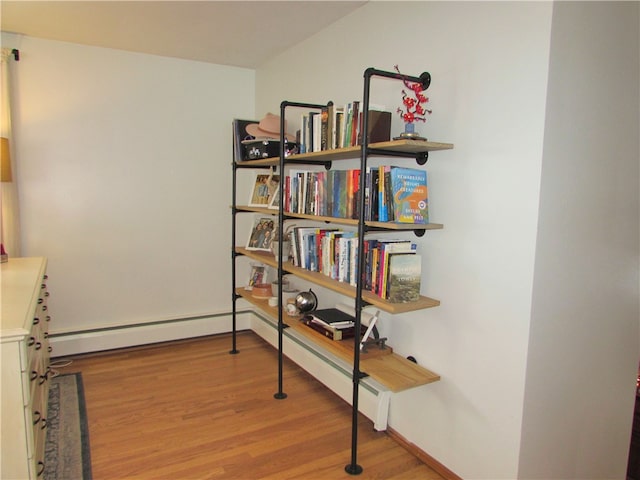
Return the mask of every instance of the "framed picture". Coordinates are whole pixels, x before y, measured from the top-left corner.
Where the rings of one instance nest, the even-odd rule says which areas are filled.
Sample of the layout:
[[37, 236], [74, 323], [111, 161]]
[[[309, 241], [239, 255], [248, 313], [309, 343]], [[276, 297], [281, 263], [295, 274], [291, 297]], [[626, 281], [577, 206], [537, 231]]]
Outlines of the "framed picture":
[[269, 209], [273, 209], [277, 210], [279, 209], [280, 199], [280, 187], [279, 184], [275, 191], [270, 200], [268, 207]]
[[266, 267], [262, 264], [256, 263], [251, 265], [251, 270], [247, 286], [246, 285], [245, 290], [252, 290], [254, 285], [264, 283], [266, 279]]
[[255, 206], [268, 208], [274, 195], [277, 191], [280, 181], [280, 175], [271, 173], [265, 173], [257, 174], [251, 191], [251, 195], [249, 201], [249, 206]]
[[274, 217], [256, 217], [247, 243], [247, 250], [261, 250], [270, 252], [274, 235], [277, 227]]
[[252, 140], [255, 138], [246, 131], [246, 126], [252, 124], [257, 124], [258, 121], [251, 120], [233, 119], [233, 147], [234, 161], [239, 162], [245, 159], [244, 148], [241, 142], [245, 140]]

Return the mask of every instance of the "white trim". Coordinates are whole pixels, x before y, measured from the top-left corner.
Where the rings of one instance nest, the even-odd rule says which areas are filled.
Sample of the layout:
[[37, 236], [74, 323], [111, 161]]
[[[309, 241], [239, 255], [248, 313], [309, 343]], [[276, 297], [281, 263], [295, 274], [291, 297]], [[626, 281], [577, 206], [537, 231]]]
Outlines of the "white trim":
[[[231, 331], [232, 319], [231, 312], [223, 315], [205, 316], [195, 318], [177, 319], [126, 326], [121, 326], [78, 332], [72, 332], [60, 334], [53, 334], [50, 339], [52, 350], [51, 357], [57, 357], [122, 348], [216, 334], [225, 333]], [[237, 315], [237, 330], [245, 330], [249, 328], [250, 319], [253, 315], [251, 311], [243, 311]]]

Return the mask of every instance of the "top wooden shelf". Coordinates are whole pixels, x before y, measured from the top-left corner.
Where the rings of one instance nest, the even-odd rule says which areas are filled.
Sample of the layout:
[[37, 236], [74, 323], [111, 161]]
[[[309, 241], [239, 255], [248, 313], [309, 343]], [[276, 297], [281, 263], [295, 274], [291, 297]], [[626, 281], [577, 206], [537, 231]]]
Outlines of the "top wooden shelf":
[[[450, 143], [435, 142], [419, 140], [392, 140], [394, 141], [381, 142], [369, 144], [368, 148], [378, 150], [393, 152], [415, 153], [417, 154], [431, 151], [446, 150], [453, 149], [454, 145]], [[287, 159], [287, 163], [299, 163], [344, 160], [357, 158], [361, 151], [361, 146], [348, 147], [301, 154], [290, 155]], [[273, 157], [257, 160], [249, 160], [238, 162], [238, 165], [251, 166], [274, 166], [279, 164], [279, 157]]]

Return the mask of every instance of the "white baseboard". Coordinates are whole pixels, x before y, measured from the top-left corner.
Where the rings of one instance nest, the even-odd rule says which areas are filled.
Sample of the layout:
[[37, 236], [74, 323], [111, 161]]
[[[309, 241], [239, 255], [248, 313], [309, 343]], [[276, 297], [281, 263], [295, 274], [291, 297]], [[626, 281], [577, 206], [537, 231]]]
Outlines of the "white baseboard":
[[[232, 320], [231, 313], [223, 314], [170, 320], [133, 325], [110, 327], [88, 331], [52, 334], [50, 338], [50, 344], [52, 348], [51, 356], [55, 358], [77, 354], [95, 352], [128, 347], [230, 332], [232, 328]], [[255, 315], [250, 311], [243, 311], [236, 316], [238, 330], [245, 330], [250, 328], [250, 319]]]

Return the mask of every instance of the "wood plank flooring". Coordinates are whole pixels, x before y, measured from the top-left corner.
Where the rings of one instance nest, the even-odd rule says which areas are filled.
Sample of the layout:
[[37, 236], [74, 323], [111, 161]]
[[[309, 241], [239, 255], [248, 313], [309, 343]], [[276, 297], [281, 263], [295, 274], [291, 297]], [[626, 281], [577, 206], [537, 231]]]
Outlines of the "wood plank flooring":
[[59, 369], [60, 373], [82, 372], [90, 433], [91, 457], [94, 480], [110, 479], [354, 479], [421, 479], [438, 480], [442, 478], [383, 432], [376, 432], [371, 421], [361, 415], [359, 423], [358, 462], [365, 470], [360, 476], [350, 476], [343, 469], [351, 460], [351, 407], [295, 364], [285, 359], [283, 384], [288, 399], [276, 400], [273, 396], [277, 389], [277, 351], [251, 331], [238, 334], [238, 355], [230, 355], [231, 337], [226, 335], [76, 357], [70, 366]]

